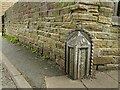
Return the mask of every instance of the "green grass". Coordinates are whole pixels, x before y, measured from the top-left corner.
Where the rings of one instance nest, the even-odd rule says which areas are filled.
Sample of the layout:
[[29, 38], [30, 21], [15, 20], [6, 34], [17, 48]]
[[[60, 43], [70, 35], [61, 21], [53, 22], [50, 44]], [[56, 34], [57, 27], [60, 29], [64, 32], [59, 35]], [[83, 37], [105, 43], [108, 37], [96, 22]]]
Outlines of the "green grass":
[[45, 55], [40, 58], [44, 59], [50, 59], [50, 57]]
[[15, 37], [11, 38], [10, 42], [11, 41], [13, 43], [17, 43], [18, 41]]
[[8, 39], [9, 40], [13, 43], [18, 43], [18, 39], [12, 36], [8, 35], [7, 36], [6, 34], [2, 37]]
[[38, 50], [34, 49], [32, 49], [32, 53], [38, 53]]
[[[2, 37], [5, 38], [12, 42], [12, 43], [16, 43], [15, 44], [23, 46], [27, 48], [27, 49], [31, 49], [32, 54], [33, 53], [37, 53], [36, 54], [40, 52], [38, 50], [33, 48], [33, 47], [25, 45], [18, 41], [18, 39], [12, 36], [8, 35], [7, 36], [6, 34]], [[43, 57], [39, 56], [43, 59], [47, 59], [46, 60], [50, 59], [50, 57], [46, 55], [42, 56]]]

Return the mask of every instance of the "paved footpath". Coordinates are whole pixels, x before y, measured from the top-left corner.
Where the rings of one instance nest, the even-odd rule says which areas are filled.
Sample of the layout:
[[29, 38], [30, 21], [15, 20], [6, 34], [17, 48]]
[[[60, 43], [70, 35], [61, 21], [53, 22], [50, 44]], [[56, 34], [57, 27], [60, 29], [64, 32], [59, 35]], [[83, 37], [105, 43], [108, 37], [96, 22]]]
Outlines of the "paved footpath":
[[58, 66], [51, 61], [47, 60], [41, 59], [34, 54], [28, 49], [24, 47], [13, 44], [9, 41], [5, 39], [2, 39], [2, 52], [9, 61], [18, 69], [29, 83], [33, 88], [46, 88], [45, 77], [46, 76], [59, 76], [64, 75], [64, 71], [60, 70]]
[[[0, 44], [0, 82], [1, 80], [0, 85], [0, 89], [5, 88], [16, 88], [16, 86], [8, 71], [3, 65], [2, 62], [2, 52], [1, 54], [2, 50], [2, 44]], [[2, 42], [2, 38], [0, 38], [0, 42]], [[0, 32], [0, 37], [2, 35]]]
[[97, 72], [96, 75], [96, 79], [89, 79], [91, 80], [86, 79], [82, 80], [83, 81], [77, 80], [74, 81], [70, 79], [65, 75], [63, 70], [59, 69], [59, 67], [54, 63], [52, 61], [41, 59], [34, 54], [28, 49], [24, 47], [13, 44], [9, 41], [5, 39], [2, 39], [2, 51], [3, 53], [10, 62], [18, 69], [29, 83], [33, 88], [82, 88], [86, 89], [93, 88], [118, 88], [118, 74], [117, 70], [110, 71], [104, 72]]

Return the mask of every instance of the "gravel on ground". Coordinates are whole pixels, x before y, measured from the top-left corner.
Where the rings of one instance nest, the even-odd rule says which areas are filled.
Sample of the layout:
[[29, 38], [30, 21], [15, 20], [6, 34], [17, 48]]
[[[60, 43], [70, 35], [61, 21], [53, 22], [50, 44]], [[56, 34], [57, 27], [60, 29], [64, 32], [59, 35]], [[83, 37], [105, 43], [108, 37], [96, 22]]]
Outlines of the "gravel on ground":
[[2, 66], [2, 88], [17, 88], [15, 84], [8, 71], [5, 67]]

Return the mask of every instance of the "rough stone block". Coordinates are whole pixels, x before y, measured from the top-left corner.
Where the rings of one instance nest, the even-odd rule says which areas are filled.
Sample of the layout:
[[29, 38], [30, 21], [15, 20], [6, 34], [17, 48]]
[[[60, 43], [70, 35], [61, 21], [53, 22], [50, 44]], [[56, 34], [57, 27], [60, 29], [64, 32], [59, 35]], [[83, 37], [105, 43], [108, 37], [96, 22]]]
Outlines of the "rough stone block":
[[51, 27], [51, 22], [46, 22], [44, 26], [47, 27]]
[[87, 21], [88, 22], [83, 22], [83, 26], [86, 30], [91, 31], [97, 31], [101, 32], [103, 29], [102, 25], [95, 22], [91, 22]]
[[60, 15], [69, 14], [70, 12], [70, 8], [69, 7], [65, 7], [65, 8], [60, 9]]
[[105, 32], [101, 33], [103, 32], [97, 33], [94, 32], [93, 35], [94, 40], [96, 37], [96, 39], [100, 39], [113, 40], [118, 40], [118, 34], [110, 33], [103, 33]]
[[79, 4], [79, 9], [82, 10], [88, 10], [88, 7], [90, 6], [83, 4]]
[[104, 7], [100, 7], [99, 12], [101, 16], [102, 16], [110, 17], [110, 19], [113, 14], [113, 9]]
[[67, 14], [63, 16], [63, 22], [68, 22], [72, 21], [72, 14]]
[[89, 5], [96, 5], [96, 6], [100, 4], [99, 1], [100, 0], [89, 0], [91, 1], [87, 0], [83, 0], [80, 2], [78, 3], [81, 3]]
[[55, 18], [55, 22], [62, 22], [64, 20], [63, 17], [64, 16], [56, 16]]
[[55, 2], [53, 3], [54, 9], [59, 9], [60, 7], [60, 2]]
[[94, 43], [94, 47], [97, 48], [118, 48], [118, 40], [95, 40]]
[[[60, 55], [59, 53], [59, 55], [61, 59], [65, 60], [65, 47], [64, 48], [59, 50]], [[64, 46], [66, 45], [62, 45]]]
[[49, 17], [53, 17], [53, 10], [48, 10], [48, 15]]
[[51, 47], [52, 50], [50, 51], [50, 55], [49, 55], [51, 60], [53, 60], [54, 62], [55, 58], [55, 53], [54, 52], [52, 48]]
[[48, 11], [43, 11], [39, 13], [41, 14], [40, 15], [42, 18], [47, 16], [48, 15]]
[[41, 4], [37, 2], [31, 2], [31, 8], [35, 8], [41, 6]]
[[73, 29], [77, 28], [76, 27], [76, 24], [74, 24], [70, 22], [64, 22], [62, 26], [62, 28]]
[[109, 3], [107, 0], [107, 2], [103, 0], [100, 0], [100, 6], [113, 8], [114, 4], [114, 2], [110, 1]]
[[77, 21], [84, 20], [93, 21], [97, 21], [98, 17], [88, 14], [85, 14], [73, 13], [73, 20]]
[[47, 34], [46, 32], [44, 36], [50, 38], [51, 36], [51, 34], [47, 32]]
[[100, 51], [100, 55], [103, 56], [107, 55], [118, 56], [120, 55], [119, 49], [115, 48], [112, 48], [108, 49], [101, 49]]
[[58, 33], [59, 31], [59, 29], [57, 28], [51, 28], [49, 31], [49, 33]]
[[106, 24], [111, 24], [112, 22], [112, 18], [107, 17], [103, 16], [99, 16], [99, 18], [98, 22]]
[[[52, 23], [53, 25], [53, 27], [62, 26], [62, 22], [56, 22]], [[59, 20], [58, 19], [55, 21], [60, 21], [61, 20], [58, 16]]]
[[59, 41], [59, 36], [60, 38], [59, 34], [52, 34], [51, 32], [51, 38], [54, 40]]
[[63, 2], [59, 2], [59, 7], [62, 8], [69, 6], [69, 3], [67, 2], [61, 1]]
[[63, 43], [62, 43], [58, 41], [56, 42], [55, 43], [56, 48], [60, 49], [64, 49], [64, 47]]
[[93, 63], [96, 64], [114, 64], [116, 62], [114, 58], [112, 57], [107, 56], [105, 57], [94, 57], [93, 59]]
[[119, 27], [118, 27], [112, 26], [114, 27], [110, 27], [110, 32], [113, 33], [120, 33], [120, 31]]
[[63, 36], [61, 35], [59, 39], [60, 42], [64, 43], [65, 41], [65, 36]]
[[59, 9], [54, 9], [53, 12], [53, 16], [59, 16]]
[[50, 9], [54, 9], [54, 4], [53, 6], [54, 3], [53, 2], [49, 2], [47, 3], [47, 7], [50, 11]]
[[73, 11], [79, 8], [79, 5], [73, 5], [69, 6], [70, 10]]

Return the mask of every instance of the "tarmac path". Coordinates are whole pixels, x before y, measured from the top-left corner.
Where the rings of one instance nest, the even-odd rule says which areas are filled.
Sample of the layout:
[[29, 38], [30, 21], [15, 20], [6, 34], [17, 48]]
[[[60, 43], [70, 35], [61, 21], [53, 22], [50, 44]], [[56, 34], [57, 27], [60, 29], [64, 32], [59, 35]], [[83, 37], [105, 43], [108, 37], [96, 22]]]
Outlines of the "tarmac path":
[[13, 44], [9, 41], [6, 39], [2, 38], [2, 41], [1, 39], [0, 43], [2, 43], [2, 52], [15, 67], [22, 73], [25, 78], [30, 84], [33, 88], [44, 88], [46, 87], [45, 80], [45, 76], [57, 76], [64, 75], [64, 71], [60, 70], [58, 66], [54, 63], [48, 60], [41, 59], [31, 52], [32, 51], [24, 47], [14, 44]]
[[0, 80], [1, 78], [0, 83], [0, 89], [5, 88], [16, 88], [16, 86], [9, 73], [7, 69], [3, 66], [2, 61], [2, 40], [1, 36], [2, 38], [2, 33], [0, 33]]

